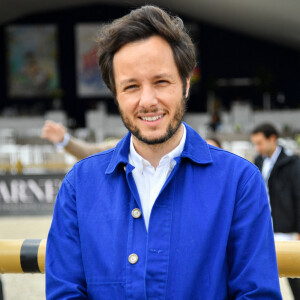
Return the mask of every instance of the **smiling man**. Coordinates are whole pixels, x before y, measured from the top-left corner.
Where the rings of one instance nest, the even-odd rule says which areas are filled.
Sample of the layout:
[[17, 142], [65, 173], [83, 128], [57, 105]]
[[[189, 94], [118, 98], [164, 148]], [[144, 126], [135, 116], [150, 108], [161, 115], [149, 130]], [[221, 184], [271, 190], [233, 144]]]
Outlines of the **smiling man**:
[[104, 81], [115, 96], [123, 122], [130, 132], [113, 149], [91, 156], [77, 163], [67, 175], [58, 194], [52, 223], [48, 238], [46, 260], [46, 289], [47, 299], [129, 299], [144, 300], [172, 299], [176, 300], [199, 299], [281, 299], [269, 206], [263, 181], [258, 169], [249, 162], [223, 150], [209, 145], [190, 127], [182, 121], [189, 92], [191, 75], [196, 64], [194, 47], [180, 19], [169, 15], [158, 7], [144, 6], [104, 27], [99, 38], [99, 63]]
[[167, 41], [160, 36], [154, 35], [145, 40], [141, 40], [124, 45], [115, 55], [113, 61], [114, 73], [119, 110], [123, 121], [128, 130], [132, 133], [132, 138], [135, 150], [139, 153], [156, 168], [161, 158], [168, 153], [178, 145], [183, 135], [184, 129], [182, 122], [185, 109], [185, 104], [188, 93], [190, 81], [189, 77], [184, 79], [185, 83], [184, 87], [175, 63], [172, 50]]

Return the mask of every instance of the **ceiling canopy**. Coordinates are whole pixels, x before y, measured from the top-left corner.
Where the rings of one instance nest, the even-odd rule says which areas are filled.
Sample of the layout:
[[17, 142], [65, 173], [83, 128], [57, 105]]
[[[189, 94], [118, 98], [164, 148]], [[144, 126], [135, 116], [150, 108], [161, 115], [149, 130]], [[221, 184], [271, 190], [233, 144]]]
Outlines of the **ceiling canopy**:
[[[300, 49], [300, 1], [296, 0], [198, 0], [152, 0], [151, 3], [167, 8], [175, 12], [186, 15], [200, 21], [205, 21], [236, 30], [252, 35], [260, 37], [293, 47]], [[49, 1], [33, 0], [1, 0], [0, 19], [0, 23], [10, 22], [17, 18], [30, 14], [44, 11], [90, 4], [105, 3], [114, 3], [120, 5], [124, 4], [133, 6], [145, 4], [145, 1], [135, 0], [129, 0], [124, 2], [119, 0], [53, 0]]]

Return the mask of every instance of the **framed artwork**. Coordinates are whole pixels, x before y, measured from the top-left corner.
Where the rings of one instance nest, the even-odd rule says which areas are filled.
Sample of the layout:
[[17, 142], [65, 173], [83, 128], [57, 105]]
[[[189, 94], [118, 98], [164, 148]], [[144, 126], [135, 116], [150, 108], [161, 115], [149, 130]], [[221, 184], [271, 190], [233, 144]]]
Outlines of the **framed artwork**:
[[19, 97], [35, 97], [52, 96], [59, 88], [57, 37], [57, 29], [55, 25], [13, 25], [5, 28], [7, 42], [8, 84], [8, 94], [10, 98]]
[[103, 24], [100, 23], [78, 23], [75, 28], [76, 54], [76, 69], [77, 95], [80, 97], [92, 97], [107, 96], [112, 95], [104, 83], [101, 77], [100, 70], [98, 65], [97, 56], [97, 45], [95, 40], [97, 32]]

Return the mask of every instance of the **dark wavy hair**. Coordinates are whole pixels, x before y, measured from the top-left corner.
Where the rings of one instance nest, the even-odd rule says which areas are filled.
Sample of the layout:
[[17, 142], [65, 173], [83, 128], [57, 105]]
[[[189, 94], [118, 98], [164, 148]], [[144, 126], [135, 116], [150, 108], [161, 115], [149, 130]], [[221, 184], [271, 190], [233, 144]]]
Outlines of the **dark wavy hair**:
[[278, 138], [279, 134], [275, 127], [275, 126], [271, 125], [273, 124], [268, 123], [264, 123], [259, 125], [253, 129], [251, 134], [254, 135], [252, 134], [262, 133], [266, 138], [270, 138], [271, 135], [277, 136], [275, 137]]
[[115, 20], [110, 24], [105, 25], [100, 29], [99, 34], [96, 40], [99, 48], [98, 51], [99, 65], [103, 80], [112, 93], [116, 96], [116, 90], [114, 78], [113, 59], [116, 52], [122, 47], [128, 43], [146, 39], [152, 36], [157, 35], [165, 39], [169, 44], [172, 50], [177, 68], [183, 84], [183, 92], [186, 88], [187, 78], [191, 76], [196, 65], [195, 49], [192, 41], [185, 29], [182, 21], [179, 17], [170, 15], [163, 10], [155, 6], [143, 6], [134, 10], [121, 18]]

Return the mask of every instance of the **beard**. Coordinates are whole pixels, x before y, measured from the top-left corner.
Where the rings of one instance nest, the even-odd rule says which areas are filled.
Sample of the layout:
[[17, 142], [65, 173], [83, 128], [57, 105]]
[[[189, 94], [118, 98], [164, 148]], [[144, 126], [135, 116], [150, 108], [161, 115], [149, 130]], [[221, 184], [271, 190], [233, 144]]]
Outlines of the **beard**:
[[[131, 133], [133, 135], [139, 140], [144, 143], [150, 145], [154, 145], [161, 144], [169, 140], [176, 133], [180, 126], [182, 122], [186, 109], [186, 98], [183, 96], [179, 104], [177, 105], [174, 116], [167, 128], [165, 134], [161, 135], [160, 137], [152, 138], [152, 139], [142, 134], [140, 129], [136, 126], [133, 123], [126, 115], [121, 109], [118, 105], [118, 108], [124, 125]], [[158, 111], [152, 110], [143, 110], [142, 113], [154, 113]]]

